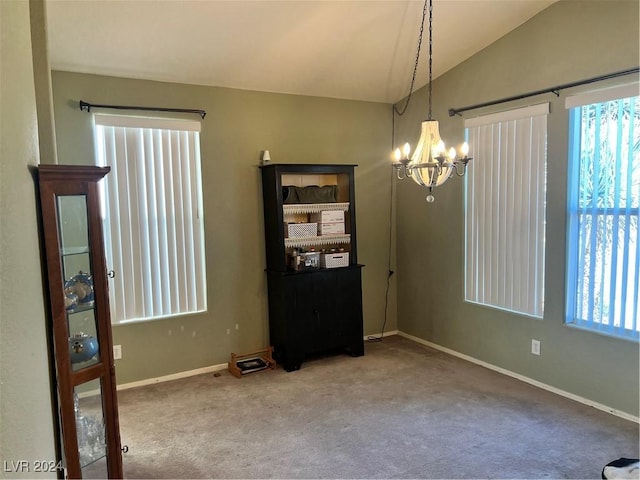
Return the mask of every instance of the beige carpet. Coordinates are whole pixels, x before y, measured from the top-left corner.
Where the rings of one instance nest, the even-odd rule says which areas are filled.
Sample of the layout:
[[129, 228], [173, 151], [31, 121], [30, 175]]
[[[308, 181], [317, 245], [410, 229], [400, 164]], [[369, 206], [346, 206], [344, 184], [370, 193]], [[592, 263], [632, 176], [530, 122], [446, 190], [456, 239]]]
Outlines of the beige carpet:
[[399, 337], [387, 337], [383, 342], [367, 343], [364, 357], [354, 358], [340, 354], [306, 361], [299, 371], [287, 373], [282, 370], [258, 372], [237, 379], [225, 371], [220, 376], [206, 375], [119, 392], [121, 435], [130, 452], [122, 456], [126, 478], [599, 478], [603, 465], [619, 457], [637, 457], [639, 445], [638, 425], [561, 397]]

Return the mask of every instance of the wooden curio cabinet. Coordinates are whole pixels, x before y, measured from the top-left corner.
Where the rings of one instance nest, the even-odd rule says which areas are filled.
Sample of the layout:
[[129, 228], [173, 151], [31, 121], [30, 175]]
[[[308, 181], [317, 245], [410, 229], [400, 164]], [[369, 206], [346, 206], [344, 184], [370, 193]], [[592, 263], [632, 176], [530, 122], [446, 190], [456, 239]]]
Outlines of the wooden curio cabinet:
[[58, 407], [61, 462], [66, 478], [122, 478], [123, 474], [109, 305], [107, 278], [100, 212], [98, 183], [109, 171], [108, 167], [49, 165], [42, 165], [37, 168], [36, 174], [39, 190], [49, 308], [50, 329], [55, 361], [55, 383]]
[[361, 276], [362, 265], [358, 264], [357, 246], [354, 165], [269, 164], [261, 167], [263, 192], [268, 291], [270, 340], [276, 360], [288, 371], [297, 370], [308, 355], [335, 350], [342, 350], [358, 357], [364, 353]]

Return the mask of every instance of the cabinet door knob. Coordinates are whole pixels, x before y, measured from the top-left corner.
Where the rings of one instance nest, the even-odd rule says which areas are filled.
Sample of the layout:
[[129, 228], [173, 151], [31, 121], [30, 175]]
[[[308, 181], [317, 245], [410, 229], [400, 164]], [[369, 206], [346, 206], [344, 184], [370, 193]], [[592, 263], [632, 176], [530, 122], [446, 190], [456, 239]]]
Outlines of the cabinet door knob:
[[115, 271], [112, 269], [107, 272], [107, 276], [110, 278], [115, 278]]
[[129, 449], [130, 448], [126, 445], [125, 445], [121, 447], [121, 451], [124, 453], [128, 453]]

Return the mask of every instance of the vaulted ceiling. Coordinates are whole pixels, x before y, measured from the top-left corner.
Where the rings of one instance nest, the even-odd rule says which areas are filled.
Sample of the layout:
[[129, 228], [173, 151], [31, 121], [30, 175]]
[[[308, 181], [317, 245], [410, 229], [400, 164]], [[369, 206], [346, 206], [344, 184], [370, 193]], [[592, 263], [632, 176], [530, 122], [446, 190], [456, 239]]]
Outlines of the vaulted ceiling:
[[[52, 70], [60, 70], [243, 89], [391, 103], [407, 95], [411, 81], [422, 20], [423, 2], [419, 0], [84, 0], [46, 0], [49, 51]], [[557, 0], [433, 0], [433, 73], [435, 78], [455, 66], [525, 22]], [[427, 83], [428, 24], [425, 19], [424, 37], [416, 84], [417, 89]]]

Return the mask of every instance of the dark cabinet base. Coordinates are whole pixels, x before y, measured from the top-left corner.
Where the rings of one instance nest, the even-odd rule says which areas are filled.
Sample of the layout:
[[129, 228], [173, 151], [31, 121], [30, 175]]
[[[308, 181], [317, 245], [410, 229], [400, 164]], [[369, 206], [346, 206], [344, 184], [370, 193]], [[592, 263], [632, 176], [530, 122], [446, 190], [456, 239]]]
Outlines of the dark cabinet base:
[[273, 346], [275, 359], [288, 371], [299, 370], [306, 357], [315, 354], [337, 351], [344, 351], [353, 356], [360, 356], [364, 354], [361, 279], [361, 265], [347, 267], [299, 272], [268, 272], [270, 342]]

